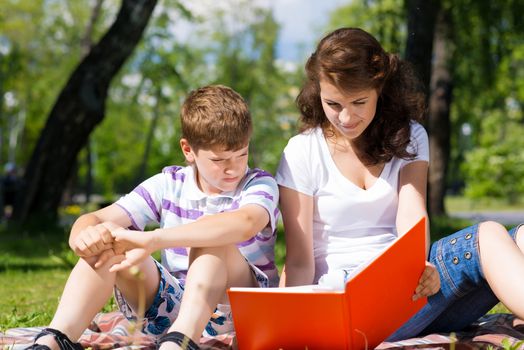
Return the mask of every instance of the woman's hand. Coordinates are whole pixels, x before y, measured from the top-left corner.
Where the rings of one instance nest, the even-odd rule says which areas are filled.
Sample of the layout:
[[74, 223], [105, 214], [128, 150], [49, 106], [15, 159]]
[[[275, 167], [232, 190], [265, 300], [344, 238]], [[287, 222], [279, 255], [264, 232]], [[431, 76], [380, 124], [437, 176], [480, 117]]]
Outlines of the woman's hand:
[[432, 264], [426, 261], [426, 266], [420, 279], [417, 287], [413, 296], [414, 301], [420, 298], [430, 296], [436, 294], [440, 289], [440, 279], [439, 274], [436, 267]]

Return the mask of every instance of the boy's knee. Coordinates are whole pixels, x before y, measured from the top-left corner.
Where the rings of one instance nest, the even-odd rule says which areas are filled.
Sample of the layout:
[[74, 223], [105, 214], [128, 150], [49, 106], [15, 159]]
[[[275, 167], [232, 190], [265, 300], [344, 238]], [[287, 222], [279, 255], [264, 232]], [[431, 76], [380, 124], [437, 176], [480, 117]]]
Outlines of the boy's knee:
[[215, 256], [222, 259], [226, 257], [229, 252], [231, 248], [236, 248], [236, 246], [232, 245], [223, 245], [225, 246], [205, 247], [192, 247], [190, 250], [190, 259], [191, 261], [200, 256], [207, 255]]

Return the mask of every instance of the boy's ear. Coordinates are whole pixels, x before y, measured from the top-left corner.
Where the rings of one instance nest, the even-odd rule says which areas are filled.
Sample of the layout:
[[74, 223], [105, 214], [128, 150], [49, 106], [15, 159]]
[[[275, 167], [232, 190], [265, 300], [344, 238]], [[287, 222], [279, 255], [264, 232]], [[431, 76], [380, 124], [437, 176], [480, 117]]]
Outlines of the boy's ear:
[[181, 137], [180, 142], [181, 149], [187, 162], [189, 163], [193, 163], [195, 159], [193, 149], [187, 140], [188, 139], [182, 138]]

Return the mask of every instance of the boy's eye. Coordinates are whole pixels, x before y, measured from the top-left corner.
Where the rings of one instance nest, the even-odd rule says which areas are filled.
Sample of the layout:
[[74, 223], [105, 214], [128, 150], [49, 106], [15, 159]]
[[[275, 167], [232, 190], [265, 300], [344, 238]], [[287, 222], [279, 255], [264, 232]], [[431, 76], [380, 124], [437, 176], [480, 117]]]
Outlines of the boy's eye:
[[355, 105], [362, 105], [366, 103], [366, 101], [356, 101], [352, 103]]

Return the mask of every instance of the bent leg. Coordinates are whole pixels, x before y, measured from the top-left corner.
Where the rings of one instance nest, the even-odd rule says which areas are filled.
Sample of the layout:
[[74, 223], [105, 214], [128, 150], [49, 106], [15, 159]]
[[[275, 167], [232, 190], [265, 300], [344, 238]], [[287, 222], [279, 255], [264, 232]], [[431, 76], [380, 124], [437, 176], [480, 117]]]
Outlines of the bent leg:
[[[191, 248], [190, 259], [191, 263], [188, 272], [185, 289], [178, 317], [169, 331], [178, 331], [185, 334], [198, 344], [201, 335], [205, 327], [216, 308], [218, 303], [227, 303], [226, 289], [233, 286], [256, 286], [256, 280], [249, 265], [236, 246], [230, 245], [221, 247], [201, 248]], [[173, 347], [174, 343], [164, 343], [161, 348]]]
[[[138, 305], [138, 280], [128, 270], [115, 273], [109, 271], [110, 266], [120, 257], [114, 257], [101, 267], [96, 269], [85, 260], [81, 258], [74, 267], [66, 283], [54, 316], [49, 327], [56, 329], [67, 335], [74, 343], [78, 340], [95, 316], [110, 298], [115, 283], [120, 284], [122, 289], [127, 288], [125, 298], [129, 298], [130, 302]], [[156, 278], [156, 285], [154, 285], [155, 275], [146, 278], [145, 284], [147, 303], [151, 303], [158, 285], [158, 272]], [[52, 349], [58, 349], [57, 344], [52, 336], [46, 336], [38, 339], [37, 343], [47, 345]], [[150, 258], [139, 267], [144, 271], [149, 272], [151, 263], [155, 268], [154, 261]]]
[[520, 318], [524, 318], [524, 304], [523, 300], [524, 292], [524, 255], [523, 251], [524, 243], [524, 230], [521, 226], [517, 234], [516, 239], [517, 245], [512, 239], [503, 226], [494, 222], [485, 222], [480, 225], [479, 232], [479, 247], [481, 264], [484, 275], [495, 295], [514, 313]]

